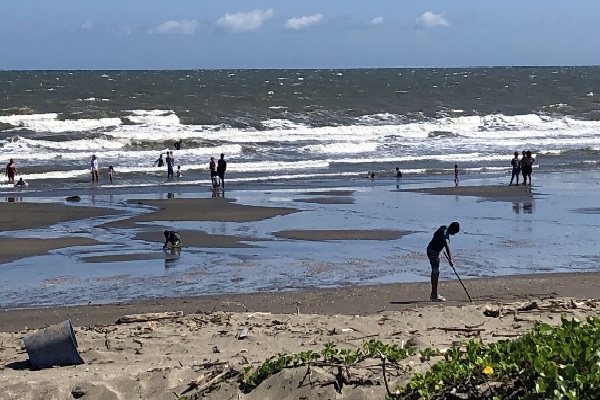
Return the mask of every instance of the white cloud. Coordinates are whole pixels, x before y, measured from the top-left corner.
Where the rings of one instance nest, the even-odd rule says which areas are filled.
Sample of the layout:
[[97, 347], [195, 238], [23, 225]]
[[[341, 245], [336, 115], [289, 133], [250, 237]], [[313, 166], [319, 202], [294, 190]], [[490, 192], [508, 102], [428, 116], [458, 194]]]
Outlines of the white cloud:
[[160, 24], [157, 28], [150, 30], [150, 33], [162, 34], [177, 33], [188, 35], [193, 35], [198, 25], [197, 19], [184, 19], [180, 21], [174, 20], [170, 20]]
[[217, 20], [216, 25], [224, 29], [233, 32], [241, 32], [254, 31], [260, 29], [264, 24], [264, 23], [272, 18], [274, 14], [274, 10], [272, 9], [264, 10], [256, 9], [249, 12], [241, 12], [233, 14], [228, 13], [223, 17]]
[[88, 20], [83, 23], [82, 23], [81, 27], [84, 29], [92, 29], [94, 27], [94, 23], [92, 21]]
[[384, 20], [384, 18], [382, 17], [376, 17], [371, 20], [371, 24], [376, 25], [382, 24]]
[[436, 14], [430, 11], [427, 11], [416, 20], [416, 26], [422, 28], [430, 28], [438, 26], [449, 26], [449, 22], [444, 18], [442, 14]]
[[286, 28], [294, 30], [299, 30], [303, 29], [320, 22], [324, 19], [322, 14], [315, 14], [315, 15], [299, 17], [300, 18], [292, 18], [288, 19], [285, 25]]

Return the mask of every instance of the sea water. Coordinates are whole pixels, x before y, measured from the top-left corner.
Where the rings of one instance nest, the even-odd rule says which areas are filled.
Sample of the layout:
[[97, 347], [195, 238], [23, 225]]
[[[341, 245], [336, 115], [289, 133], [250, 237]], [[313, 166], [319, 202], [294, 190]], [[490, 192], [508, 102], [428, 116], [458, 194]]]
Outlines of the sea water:
[[[113, 166], [117, 174], [113, 186], [199, 185], [208, 183], [208, 160], [223, 153], [228, 161], [227, 180], [239, 186], [297, 184], [324, 177], [345, 180], [364, 177], [370, 170], [378, 176], [393, 176], [396, 166], [407, 175], [449, 174], [457, 163], [461, 174], [507, 174], [514, 151], [531, 150], [546, 171], [597, 168], [600, 149], [600, 67], [527, 67], [518, 68], [302, 70], [86, 71], [0, 71], [0, 145], [5, 163], [13, 158], [22, 177], [30, 184], [20, 191], [33, 192], [50, 188], [88, 188], [90, 155], [97, 155], [102, 176], [97, 186], [108, 185], [107, 167]], [[153, 166], [156, 158], [173, 150], [176, 165], [181, 166], [184, 179], [167, 180], [166, 169]], [[175, 151], [174, 142], [182, 139], [183, 147]], [[13, 189], [5, 185], [0, 190], [9, 192]]]
[[[156, 243], [129, 240], [131, 231], [100, 227], [112, 217], [62, 223], [49, 228], [5, 233], [1, 236], [42, 238], [84, 236], [105, 242], [101, 246], [59, 249], [43, 256], [25, 258], [0, 266], [0, 305], [9, 307], [110, 302], [168, 296], [289, 290], [374, 283], [427, 281], [430, 270], [423, 250], [437, 227], [458, 219], [463, 229], [451, 240], [459, 273], [464, 277], [598, 270], [595, 239], [600, 223], [598, 157], [600, 150], [600, 105], [595, 94], [600, 92], [600, 68], [532, 68], [200, 71], [62, 71], [0, 72], [0, 142], [6, 162], [12, 157], [29, 187], [17, 189], [5, 183], [0, 192], [9, 201], [63, 201], [66, 195], [81, 194], [83, 204], [132, 210], [124, 205], [129, 198], [209, 197], [208, 159], [224, 153], [228, 161], [226, 196], [242, 204], [298, 207], [302, 212], [251, 223], [185, 222], [175, 227], [252, 238], [249, 249], [184, 248], [178, 257], [165, 256]], [[510, 160], [514, 151], [531, 150], [536, 158], [531, 198], [499, 201], [466, 196], [435, 196], [401, 191], [405, 188], [452, 186], [454, 164], [458, 164], [462, 185], [506, 185], [510, 178]], [[390, 229], [411, 231], [407, 236], [392, 241], [295, 241], [275, 238], [273, 232], [286, 229]], [[346, 204], [303, 203], [311, 193], [332, 188], [351, 191]], [[167, 180], [166, 169], [152, 166], [159, 154], [172, 149], [185, 177]], [[98, 155], [102, 173], [112, 164], [118, 175], [111, 186], [104, 172], [99, 183], [89, 183], [90, 154]], [[451, 271], [442, 268], [442, 279], [454, 279]], [[184, 148], [175, 151], [173, 142], [182, 139]], [[396, 166], [405, 174], [400, 180], [394, 176]], [[375, 180], [366, 179], [367, 172], [375, 172]]]

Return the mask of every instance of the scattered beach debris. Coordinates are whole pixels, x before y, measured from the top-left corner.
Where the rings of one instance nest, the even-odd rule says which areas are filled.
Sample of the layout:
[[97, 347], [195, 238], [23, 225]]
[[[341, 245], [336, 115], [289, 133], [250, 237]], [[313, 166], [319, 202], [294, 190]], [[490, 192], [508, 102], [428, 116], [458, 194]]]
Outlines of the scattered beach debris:
[[240, 330], [240, 331], [238, 335], [238, 340], [241, 340], [247, 338], [249, 333], [249, 326], [248, 328], [247, 326]]
[[173, 312], [150, 313], [140, 314], [134, 314], [126, 315], [120, 318], [116, 322], [116, 324], [121, 324], [135, 322], [142, 322], [155, 321], [167, 319], [173, 319], [183, 317], [183, 311], [177, 311]]

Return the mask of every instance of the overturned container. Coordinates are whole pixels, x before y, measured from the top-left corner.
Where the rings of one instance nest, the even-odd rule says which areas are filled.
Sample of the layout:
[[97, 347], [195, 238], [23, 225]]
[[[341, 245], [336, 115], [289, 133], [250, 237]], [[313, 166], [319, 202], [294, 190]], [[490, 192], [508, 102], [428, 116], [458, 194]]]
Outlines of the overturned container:
[[56, 366], [66, 366], [83, 364], [84, 362], [77, 350], [77, 341], [70, 320], [65, 321], [36, 331], [22, 338], [28, 354], [31, 366], [35, 368], [42, 368]]

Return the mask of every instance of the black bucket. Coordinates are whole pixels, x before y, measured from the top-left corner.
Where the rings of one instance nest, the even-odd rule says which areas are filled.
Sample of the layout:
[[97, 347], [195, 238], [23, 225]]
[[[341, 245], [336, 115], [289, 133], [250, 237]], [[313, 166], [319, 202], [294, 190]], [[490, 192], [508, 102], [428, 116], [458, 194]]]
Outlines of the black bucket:
[[62, 323], [50, 326], [25, 336], [23, 339], [29, 358], [30, 364], [35, 368], [42, 368], [56, 366], [60, 366], [79, 365], [84, 363], [77, 350], [77, 341], [70, 320], [67, 320]]

